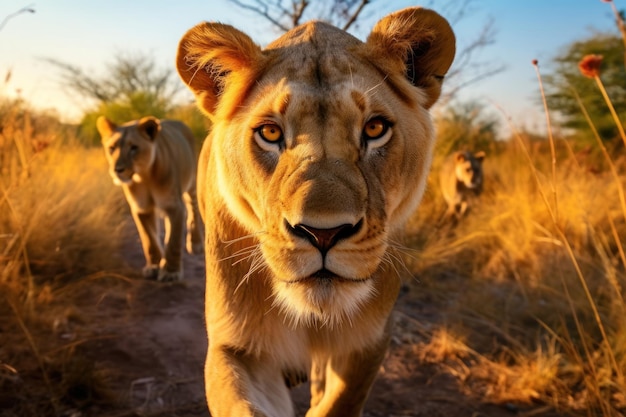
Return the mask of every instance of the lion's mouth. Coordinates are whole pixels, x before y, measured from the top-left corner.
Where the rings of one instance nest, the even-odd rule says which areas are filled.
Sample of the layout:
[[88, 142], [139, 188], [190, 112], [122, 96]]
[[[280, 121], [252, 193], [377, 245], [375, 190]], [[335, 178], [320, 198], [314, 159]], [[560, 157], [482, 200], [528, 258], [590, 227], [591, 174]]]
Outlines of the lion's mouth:
[[118, 175], [113, 175], [115, 176], [112, 176], [114, 184], [117, 185], [121, 185], [125, 184], [127, 185], [132, 183], [133, 182], [131, 177], [122, 176]]
[[304, 283], [322, 285], [328, 285], [332, 283], [357, 283], [365, 281], [364, 279], [355, 279], [343, 277], [334, 273], [326, 268], [323, 268], [310, 275], [290, 281], [289, 283]]
[[131, 170], [124, 170], [126, 171], [115, 172], [111, 174], [113, 181], [116, 185], [123, 185], [121, 184], [129, 185], [133, 183], [133, 182], [138, 183], [142, 181], [138, 174]]

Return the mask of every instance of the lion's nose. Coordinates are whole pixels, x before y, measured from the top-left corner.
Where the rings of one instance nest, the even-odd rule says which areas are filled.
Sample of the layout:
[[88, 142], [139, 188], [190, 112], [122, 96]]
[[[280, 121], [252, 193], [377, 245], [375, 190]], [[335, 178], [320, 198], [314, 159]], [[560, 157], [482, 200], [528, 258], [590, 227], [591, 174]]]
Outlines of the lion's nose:
[[313, 227], [305, 224], [299, 224], [292, 226], [287, 222], [287, 227], [290, 232], [296, 236], [301, 237], [306, 239], [324, 255], [339, 241], [354, 235], [360, 230], [362, 224], [362, 220], [355, 225], [349, 224], [345, 224], [332, 228], [326, 228], [322, 229]]

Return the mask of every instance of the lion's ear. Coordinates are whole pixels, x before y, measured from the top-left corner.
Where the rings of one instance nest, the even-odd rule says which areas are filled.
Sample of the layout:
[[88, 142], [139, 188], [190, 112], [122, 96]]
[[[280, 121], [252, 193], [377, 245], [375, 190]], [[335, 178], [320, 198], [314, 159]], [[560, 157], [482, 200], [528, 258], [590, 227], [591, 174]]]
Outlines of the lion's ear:
[[455, 36], [447, 20], [432, 10], [416, 7], [400, 10], [385, 17], [376, 24], [368, 38], [366, 44], [370, 49], [370, 55], [384, 58], [395, 68], [403, 69], [409, 81], [414, 85], [423, 89], [427, 97], [426, 108], [431, 107], [439, 98], [444, 77], [451, 65], [455, 54]]
[[117, 128], [117, 125], [104, 116], [99, 116], [96, 122], [96, 126], [99, 133], [103, 141], [114, 133]]
[[231, 75], [252, 70], [260, 63], [262, 56], [261, 49], [244, 33], [229, 25], [205, 22], [194, 27], [185, 34], [179, 43], [176, 64], [179, 75], [195, 95], [199, 106], [210, 117], [214, 113], [219, 99], [227, 82]]
[[475, 153], [474, 156], [477, 161], [482, 162], [484, 159], [486, 155], [484, 151], [479, 151]]
[[160, 121], [156, 118], [152, 116], [142, 117], [138, 122], [137, 127], [139, 131], [143, 133], [151, 140], [155, 140], [161, 128]]

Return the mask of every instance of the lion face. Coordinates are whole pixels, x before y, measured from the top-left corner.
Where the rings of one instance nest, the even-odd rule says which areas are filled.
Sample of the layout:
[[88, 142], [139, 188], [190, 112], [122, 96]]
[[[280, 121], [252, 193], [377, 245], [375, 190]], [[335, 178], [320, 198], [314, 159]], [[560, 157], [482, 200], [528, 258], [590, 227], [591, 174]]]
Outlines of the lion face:
[[482, 162], [484, 158], [484, 152], [477, 152], [475, 155], [470, 152], [462, 152], [456, 155], [455, 172], [458, 181], [460, 181], [467, 189], [477, 189], [482, 186], [483, 178]]
[[324, 90], [317, 92], [302, 82], [268, 82], [251, 93], [246, 113], [236, 116], [227, 126], [215, 126], [215, 135], [229, 137], [229, 142], [215, 142], [216, 159], [220, 162], [220, 191], [239, 220], [258, 236], [263, 258], [273, 274], [276, 294], [282, 305], [300, 317], [329, 315], [335, 317], [348, 314], [372, 295], [372, 277], [380, 267], [389, 246], [390, 234], [403, 223], [422, 195], [422, 185], [433, 142], [429, 119], [425, 112], [415, 112], [380, 83], [380, 78], [353, 63], [354, 70], [351, 75], [328, 66]]
[[[418, 203], [423, 193], [433, 145], [433, 131], [427, 111], [439, 94], [441, 75], [447, 70], [454, 54], [454, 38], [445, 22], [451, 43], [433, 52], [420, 51], [419, 59], [425, 59], [432, 68], [407, 69], [406, 59], [415, 59], [417, 52], [397, 51], [397, 56], [388, 56], [390, 50], [397, 48], [398, 26], [386, 27], [384, 19], [364, 44], [346, 33], [323, 23], [309, 23], [289, 32], [262, 51], [240, 32], [230, 26], [210, 24], [196, 26], [181, 40], [177, 67], [183, 79], [195, 93], [201, 107], [213, 121], [212, 133], [204, 148], [216, 170], [206, 181], [205, 196], [220, 195], [232, 216], [259, 242], [260, 255], [250, 268], [265, 267], [270, 271], [276, 304], [296, 322], [314, 319], [331, 325], [350, 317], [374, 297], [382, 280], [380, 272], [385, 263], [391, 263], [389, 248], [394, 237]], [[416, 38], [404, 46], [409, 48], [420, 43]], [[415, 79], [406, 80], [409, 71]]]
[[154, 141], [159, 130], [159, 120], [149, 117], [121, 126], [116, 125], [104, 117], [100, 117], [97, 122], [97, 127], [102, 139], [102, 143], [109, 166], [109, 173], [116, 185], [127, 184], [134, 182], [141, 182], [147, 175], [154, 162], [156, 149]]

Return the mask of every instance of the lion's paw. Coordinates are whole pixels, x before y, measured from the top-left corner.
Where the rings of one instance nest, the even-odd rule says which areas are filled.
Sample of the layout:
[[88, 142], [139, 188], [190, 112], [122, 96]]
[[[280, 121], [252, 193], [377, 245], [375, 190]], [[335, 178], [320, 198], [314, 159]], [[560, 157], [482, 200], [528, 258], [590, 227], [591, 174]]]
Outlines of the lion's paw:
[[159, 272], [159, 266], [157, 265], [146, 265], [142, 270], [142, 276], [147, 279], [154, 280], [158, 278]]
[[164, 269], [160, 269], [158, 273], [158, 278], [156, 279], [160, 282], [174, 282], [181, 281], [183, 277], [183, 272], [181, 271], [168, 271]]

